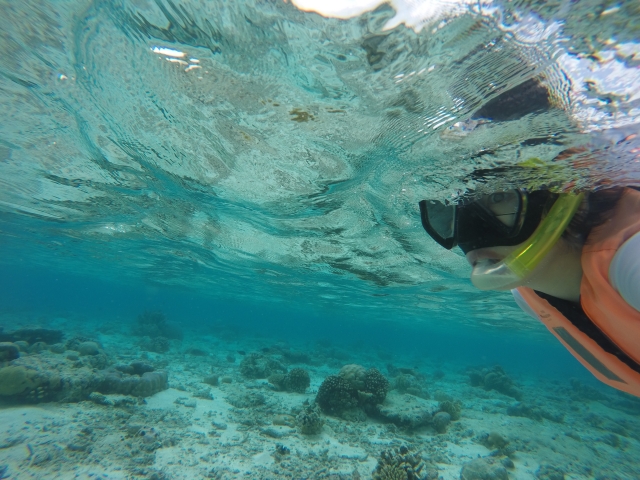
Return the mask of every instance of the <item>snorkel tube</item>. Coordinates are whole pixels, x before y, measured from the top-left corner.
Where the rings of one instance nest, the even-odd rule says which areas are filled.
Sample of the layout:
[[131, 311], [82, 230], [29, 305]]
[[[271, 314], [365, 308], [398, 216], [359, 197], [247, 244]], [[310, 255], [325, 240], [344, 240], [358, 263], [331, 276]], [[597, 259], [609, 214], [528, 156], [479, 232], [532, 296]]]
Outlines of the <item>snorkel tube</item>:
[[527, 277], [550, 251], [560, 238], [578, 209], [585, 195], [581, 194], [561, 194], [555, 202], [547, 215], [522, 247], [511, 253], [497, 264], [490, 261], [480, 262], [474, 267], [471, 277], [472, 283], [481, 290], [502, 290], [513, 287]]

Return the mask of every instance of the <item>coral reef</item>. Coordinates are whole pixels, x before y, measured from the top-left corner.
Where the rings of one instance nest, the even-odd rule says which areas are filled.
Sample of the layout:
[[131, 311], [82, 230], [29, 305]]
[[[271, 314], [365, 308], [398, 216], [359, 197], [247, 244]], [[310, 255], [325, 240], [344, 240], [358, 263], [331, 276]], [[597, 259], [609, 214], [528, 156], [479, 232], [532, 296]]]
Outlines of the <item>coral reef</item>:
[[564, 414], [551, 412], [541, 407], [527, 405], [523, 403], [517, 403], [506, 408], [508, 416], [524, 417], [539, 421], [546, 419], [556, 423], [564, 423]]
[[546, 465], [541, 465], [536, 472], [536, 478], [539, 480], [565, 480], [565, 475], [563, 471], [559, 468], [554, 466]]
[[66, 351], [66, 347], [65, 344], [59, 343], [57, 344], [49, 345], [49, 351], [53, 353], [60, 354], [64, 353]]
[[140, 340], [139, 345], [143, 350], [152, 352], [157, 353], [164, 353], [168, 352], [170, 348], [170, 344], [169, 339], [163, 336], [153, 337], [145, 336]]
[[460, 478], [462, 480], [508, 480], [508, 475], [505, 467], [500, 464], [493, 463], [485, 458], [478, 458], [464, 464], [461, 471]]
[[393, 388], [402, 393], [408, 393], [425, 399], [429, 399], [430, 395], [423, 384], [422, 380], [417, 378], [413, 375], [408, 373], [401, 373], [395, 377], [393, 381]]
[[83, 356], [92, 355], [98, 355], [101, 349], [97, 343], [92, 341], [86, 341], [79, 344], [77, 348], [78, 353]]
[[0, 342], [0, 362], [5, 362], [13, 360], [19, 358], [20, 354], [18, 346], [11, 342]]
[[[77, 352], [83, 359], [82, 363], [97, 369], [105, 369], [109, 363], [109, 360], [101, 345], [96, 341], [86, 337], [74, 337], [67, 341], [64, 347], [68, 350]], [[51, 352], [58, 349], [57, 347], [53, 349], [50, 348]]]
[[481, 443], [490, 449], [496, 449], [501, 450], [506, 447], [509, 442], [500, 434], [496, 432], [491, 432], [483, 438]]
[[38, 326], [26, 327], [10, 332], [4, 332], [0, 327], [0, 342], [25, 342], [29, 345], [32, 345], [38, 342], [43, 342], [46, 344], [54, 344], [59, 343], [63, 340], [64, 336], [63, 332], [59, 330], [43, 328]]
[[317, 406], [315, 404], [304, 406], [302, 411], [295, 417], [295, 423], [301, 433], [305, 435], [314, 435], [320, 433], [324, 424], [323, 420], [319, 413]]
[[237, 408], [248, 408], [260, 406], [266, 404], [266, 397], [262, 393], [256, 392], [236, 392], [229, 394], [226, 398], [227, 403]]
[[409, 375], [419, 380], [424, 380], [425, 376], [416, 370], [417, 369], [402, 367], [397, 367], [390, 363], [386, 365], [386, 367], [388, 372], [391, 377], [396, 377], [402, 375]]
[[39, 383], [37, 371], [28, 369], [22, 366], [10, 366], [0, 369], [0, 396], [8, 396], [19, 395], [36, 388]]
[[385, 465], [382, 467], [380, 469], [373, 478], [377, 480], [407, 480], [407, 474], [405, 470], [400, 466], [395, 464], [393, 465]]
[[301, 368], [294, 368], [289, 372], [285, 375], [284, 382], [284, 387], [286, 391], [294, 392], [299, 393], [304, 393], [310, 385], [310, 378], [309, 373], [305, 370]]
[[315, 401], [324, 413], [339, 415], [344, 411], [353, 408], [357, 406], [357, 402], [354, 391], [350, 382], [344, 379], [342, 376], [330, 375], [324, 380], [319, 388]]
[[337, 376], [333, 375], [326, 378], [319, 388], [316, 400], [323, 412], [355, 420], [363, 419], [362, 410], [370, 414], [377, 413], [377, 406], [384, 401], [389, 389], [389, 382], [377, 369], [373, 368], [367, 370], [360, 365], [345, 365]]
[[462, 405], [461, 401], [445, 400], [439, 403], [438, 408], [439, 411], [448, 413], [453, 421], [459, 420], [461, 416]]
[[469, 373], [470, 383], [474, 386], [482, 387], [486, 390], [493, 390], [518, 400], [522, 400], [522, 392], [517, 389], [511, 378], [507, 376], [501, 366], [495, 366], [490, 369], [484, 368], [480, 370], [473, 369]]
[[371, 399], [366, 401], [375, 405], [383, 402], [389, 390], [389, 381], [382, 375], [380, 371], [375, 368], [371, 368], [364, 373], [364, 386], [363, 391], [371, 394]]
[[338, 375], [349, 383], [351, 389], [356, 390], [364, 390], [364, 385], [366, 370], [363, 366], [355, 364], [349, 364], [342, 367], [338, 374]]
[[204, 350], [197, 348], [193, 347], [189, 347], [185, 352], [187, 354], [195, 356], [200, 356], [204, 357], [208, 356], [208, 353]]
[[90, 381], [97, 376], [93, 372], [86, 369], [80, 369], [70, 374], [59, 373], [55, 368], [47, 368], [39, 362], [37, 357], [22, 360], [24, 364], [20, 365], [13, 364], [0, 369], [0, 397], [7, 400], [34, 403], [55, 400], [65, 400], [70, 396], [72, 401], [83, 399], [90, 392], [86, 389], [80, 397], [71, 394], [77, 386], [79, 378], [84, 380], [84, 384], [90, 388], [96, 385], [96, 381]]
[[168, 388], [168, 375], [166, 371], [156, 371], [150, 366], [141, 362], [134, 362], [129, 365], [119, 365], [102, 373], [105, 376], [96, 389], [97, 392], [105, 394], [120, 394], [131, 395], [141, 397], [146, 397]]
[[310, 378], [308, 372], [301, 368], [295, 368], [285, 374], [277, 373], [273, 374], [268, 377], [268, 381], [279, 390], [283, 390], [289, 392], [304, 393], [310, 384]]
[[275, 449], [273, 454], [271, 455], [273, 456], [276, 463], [278, 463], [282, 461], [284, 457], [290, 454], [290, 449], [287, 447], [279, 443], [275, 445]]
[[308, 353], [304, 352], [288, 350], [281, 351], [281, 355], [284, 360], [289, 363], [306, 364], [311, 364], [312, 362], [311, 357]]
[[93, 392], [86, 398], [90, 401], [98, 405], [109, 406], [132, 406], [138, 404], [139, 400], [130, 396], [120, 395], [111, 395], [107, 396], [96, 392]]
[[30, 403], [36, 403], [44, 401], [79, 401], [85, 399], [97, 386], [103, 378], [99, 372], [95, 372], [90, 366], [78, 361], [71, 365], [63, 358], [57, 357], [43, 358], [38, 354], [13, 360], [10, 365], [0, 369], [0, 399], [11, 402]]
[[251, 353], [243, 358], [240, 364], [240, 372], [243, 377], [250, 379], [265, 379], [276, 373], [285, 373], [286, 369], [281, 362], [269, 356], [259, 353]]
[[193, 392], [193, 396], [196, 398], [199, 398], [203, 399], [212, 400], [214, 399], [213, 394], [212, 394], [210, 389], [206, 388], [202, 388]]
[[425, 426], [431, 423], [432, 419], [432, 413], [435, 409], [435, 403], [409, 394], [401, 394], [396, 391], [391, 391], [387, 397], [384, 403], [377, 406], [377, 414], [385, 420], [403, 428], [410, 430]]
[[48, 349], [48, 347], [46, 343], [41, 341], [37, 342], [36, 342], [28, 347], [28, 352], [31, 353], [39, 353], [44, 351]]
[[280, 391], [285, 390], [284, 384], [284, 380], [286, 375], [281, 373], [274, 373], [267, 378], [267, 381], [275, 387], [275, 389]]
[[133, 334], [137, 336], [146, 336], [151, 338], [162, 337], [169, 339], [176, 339], [181, 340], [183, 337], [182, 331], [174, 327], [167, 322], [165, 315], [161, 312], [146, 311], [138, 316], [137, 320], [133, 327]]
[[274, 425], [291, 427], [292, 428], [296, 426], [295, 418], [291, 415], [285, 414], [278, 414], [273, 417], [272, 424]]
[[433, 416], [433, 420], [432, 422], [433, 426], [437, 433], [445, 433], [447, 428], [451, 421], [451, 414], [442, 411], [437, 413]]
[[425, 480], [437, 478], [437, 472], [432, 468], [428, 468], [426, 464], [422, 461], [421, 456], [410, 452], [410, 448], [406, 446], [402, 446], [394, 450], [386, 450], [382, 452], [378, 460], [376, 467], [373, 472], [373, 480]]
[[[492, 457], [505, 456], [512, 456], [516, 451], [515, 445], [511, 444], [508, 439], [507, 439], [498, 432], [492, 432], [490, 433], [485, 433], [474, 439], [476, 442], [481, 444], [488, 449], [492, 450], [491, 455]], [[503, 465], [511, 469], [511, 463], [509, 463], [508, 459], [504, 459]]]
[[114, 369], [126, 374], [131, 375], [136, 375], [140, 376], [148, 372], [152, 372], [155, 370], [153, 366], [148, 364], [141, 361], [135, 361], [128, 364], [120, 364], [113, 366]]

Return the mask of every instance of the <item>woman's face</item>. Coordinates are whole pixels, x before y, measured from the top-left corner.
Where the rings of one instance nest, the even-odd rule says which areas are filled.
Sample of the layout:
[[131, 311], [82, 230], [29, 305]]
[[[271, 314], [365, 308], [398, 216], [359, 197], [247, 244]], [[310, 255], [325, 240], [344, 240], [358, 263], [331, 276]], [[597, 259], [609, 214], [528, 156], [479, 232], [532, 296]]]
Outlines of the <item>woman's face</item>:
[[[466, 258], [472, 268], [472, 272], [471, 279], [475, 286], [481, 289], [485, 289], [474, 280], [480, 275], [484, 275], [487, 268], [493, 267], [504, 260], [508, 255], [522, 247], [522, 244], [514, 246], [506, 246], [490, 247], [473, 250], [466, 254]], [[522, 286], [520, 281], [515, 283], [507, 284], [495, 290], [508, 290]]]
[[[501, 287], [497, 289], [503, 291], [525, 286], [554, 296], [572, 301], [578, 301], [580, 293], [580, 285], [582, 277], [581, 256], [580, 250], [575, 248], [563, 239], [560, 239], [542, 261], [532, 272], [523, 279]], [[491, 265], [497, 264], [502, 261], [511, 253], [524, 247], [527, 241], [519, 245], [482, 248], [471, 251], [466, 254], [466, 258], [473, 270], [471, 277], [472, 281], [477, 287], [482, 288], [473, 279], [486, 271], [487, 263]]]

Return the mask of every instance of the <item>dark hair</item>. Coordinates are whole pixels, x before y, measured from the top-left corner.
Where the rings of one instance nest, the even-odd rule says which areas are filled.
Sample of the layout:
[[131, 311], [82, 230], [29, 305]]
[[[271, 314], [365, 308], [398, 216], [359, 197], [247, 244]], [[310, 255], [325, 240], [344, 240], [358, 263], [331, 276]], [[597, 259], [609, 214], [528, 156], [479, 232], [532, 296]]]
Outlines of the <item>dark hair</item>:
[[588, 238], [591, 231], [595, 228], [604, 224], [607, 220], [623, 194], [625, 187], [614, 187], [588, 193], [585, 200], [563, 234], [563, 238], [576, 247], [581, 247], [588, 242]]

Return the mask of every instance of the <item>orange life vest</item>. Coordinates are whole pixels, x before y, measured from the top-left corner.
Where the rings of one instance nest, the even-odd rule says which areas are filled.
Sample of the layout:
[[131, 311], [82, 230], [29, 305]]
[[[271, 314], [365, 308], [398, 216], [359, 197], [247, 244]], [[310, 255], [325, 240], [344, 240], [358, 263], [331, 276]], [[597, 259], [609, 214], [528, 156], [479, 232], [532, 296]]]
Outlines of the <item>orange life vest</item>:
[[521, 296], [550, 331], [593, 375], [603, 382], [615, 388], [640, 397], [640, 313], [628, 304], [609, 283], [609, 267], [616, 252], [627, 240], [640, 231], [640, 192], [630, 189], [626, 189], [607, 223], [592, 231], [583, 249], [581, 259], [583, 274], [580, 291], [580, 301], [584, 314], [572, 314], [570, 303], [538, 293], [529, 288], [521, 287], [517, 289]]

